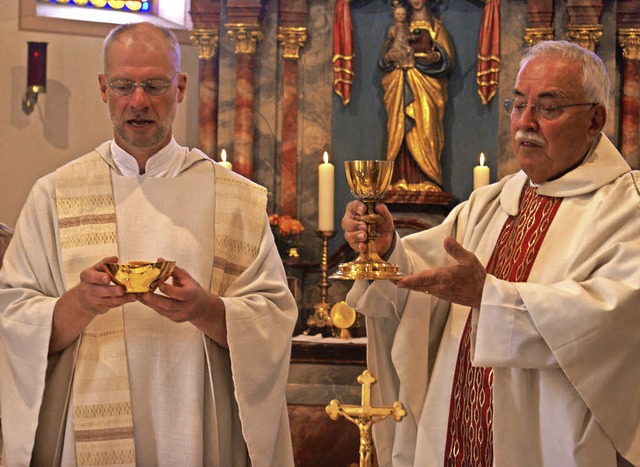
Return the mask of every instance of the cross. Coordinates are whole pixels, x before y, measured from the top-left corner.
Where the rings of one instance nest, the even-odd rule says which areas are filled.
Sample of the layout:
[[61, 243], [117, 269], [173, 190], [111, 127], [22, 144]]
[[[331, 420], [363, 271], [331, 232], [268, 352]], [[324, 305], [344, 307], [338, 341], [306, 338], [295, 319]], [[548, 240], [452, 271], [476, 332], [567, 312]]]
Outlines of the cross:
[[373, 407], [371, 404], [371, 385], [375, 383], [378, 379], [367, 369], [358, 377], [357, 381], [362, 385], [361, 405], [343, 405], [336, 399], [332, 400], [326, 407], [326, 411], [332, 420], [336, 420], [341, 416], [355, 424], [359, 427], [360, 435], [360, 467], [371, 467], [371, 449], [372, 445], [371, 428], [373, 424], [391, 415], [397, 423], [407, 414], [402, 403], [398, 401], [394, 402], [393, 407]]

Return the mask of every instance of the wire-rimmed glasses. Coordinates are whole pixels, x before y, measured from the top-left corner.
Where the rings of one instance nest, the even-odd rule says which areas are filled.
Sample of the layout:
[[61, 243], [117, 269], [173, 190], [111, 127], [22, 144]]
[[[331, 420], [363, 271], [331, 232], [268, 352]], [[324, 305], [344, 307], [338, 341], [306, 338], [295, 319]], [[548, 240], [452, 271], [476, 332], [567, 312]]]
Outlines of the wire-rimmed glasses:
[[168, 82], [162, 79], [150, 79], [145, 81], [139, 82], [127, 79], [115, 79], [108, 82], [108, 84], [114, 93], [120, 96], [127, 96], [132, 94], [137, 86], [141, 87], [147, 95], [156, 97], [164, 94], [171, 85], [179, 73], [178, 71]]
[[531, 107], [533, 114], [537, 117], [547, 120], [553, 120], [559, 117], [565, 108], [583, 106], [594, 106], [598, 103], [579, 103], [559, 105], [553, 104], [527, 104], [524, 100], [518, 99], [506, 99], [503, 103], [503, 107], [507, 116], [511, 118], [520, 118], [525, 112], [527, 107]]

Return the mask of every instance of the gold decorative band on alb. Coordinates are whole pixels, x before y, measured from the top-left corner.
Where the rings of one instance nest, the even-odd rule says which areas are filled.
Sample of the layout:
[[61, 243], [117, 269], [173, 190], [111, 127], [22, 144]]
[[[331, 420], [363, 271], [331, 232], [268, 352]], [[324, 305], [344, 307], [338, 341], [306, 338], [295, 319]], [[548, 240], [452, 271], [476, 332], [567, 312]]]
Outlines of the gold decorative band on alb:
[[354, 280], [358, 279], [373, 280], [396, 279], [403, 277], [397, 265], [384, 261], [376, 251], [375, 243], [378, 236], [376, 226], [383, 218], [375, 212], [375, 204], [382, 199], [389, 187], [392, 178], [394, 161], [383, 160], [356, 160], [345, 162], [345, 168], [346, 176], [352, 195], [367, 205], [367, 213], [360, 217], [361, 221], [365, 222], [367, 226], [367, 250], [352, 262], [340, 264], [337, 271], [329, 278], [334, 279]]

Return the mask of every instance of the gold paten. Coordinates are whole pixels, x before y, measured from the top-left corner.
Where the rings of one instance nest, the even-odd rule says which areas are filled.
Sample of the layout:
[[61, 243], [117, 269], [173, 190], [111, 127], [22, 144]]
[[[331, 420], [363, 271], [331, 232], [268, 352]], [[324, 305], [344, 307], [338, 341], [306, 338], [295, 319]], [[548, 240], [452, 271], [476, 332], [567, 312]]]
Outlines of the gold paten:
[[373, 407], [371, 404], [371, 385], [378, 380], [367, 368], [358, 378], [358, 382], [362, 385], [362, 390], [361, 405], [342, 405], [337, 399], [331, 400], [330, 404], [326, 406], [326, 411], [332, 420], [336, 420], [341, 416], [358, 426], [360, 433], [360, 449], [359, 447], [360, 460], [359, 467], [372, 467], [372, 451], [373, 443], [371, 433], [371, 429], [373, 424], [390, 416], [398, 423], [406, 415], [406, 411], [401, 401], [395, 401], [392, 407]]
[[102, 262], [106, 271], [109, 275], [114, 283], [123, 287], [127, 293], [139, 293], [152, 292], [169, 278], [175, 266], [175, 261], [146, 262], [144, 261], [132, 261], [126, 264]]
[[377, 237], [376, 226], [383, 218], [375, 212], [375, 204], [382, 199], [389, 187], [392, 178], [394, 161], [383, 160], [356, 160], [345, 162], [346, 176], [352, 195], [367, 205], [367, 213], [360, 216], [360, 220], [367, 224], [367, 250], [352, 262], [340, 264], [337, 271], [329, 278], [350, 280], [363, 279], [369, 280], [386, 279], [396, 279], [402, 276], [397, 265], [384, 261], [376, 251], [375, 242]]
[[356, 321], [356, 311], [348, 305], [345, 301], [341, 301], [332, 306], [330, 313], [330, 319], [332, 324], [339, 329], [338, 337], [344, 339], [351, 339], [352, 336], [349, 329]]

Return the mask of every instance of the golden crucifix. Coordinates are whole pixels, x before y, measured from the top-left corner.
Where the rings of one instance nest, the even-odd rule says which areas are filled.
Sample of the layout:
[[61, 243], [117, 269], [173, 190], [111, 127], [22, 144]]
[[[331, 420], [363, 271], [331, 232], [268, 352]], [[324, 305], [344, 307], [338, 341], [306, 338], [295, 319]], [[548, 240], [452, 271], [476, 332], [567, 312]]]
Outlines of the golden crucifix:
[[330, 402], [326, 407], [326, 411], [329, 415], [331, 419], [336, 420], [341, 416], [355, 424], [359, 427], [360, 435], [360, 467], [372, 467], [371, 454], [372, 442], [371, 429], [373, 424], [391, 415], [392, 415], [395, 421], [399, 421], [407, 414], [402, 403], [398, 401], [394, 402], [393, 407], [372, 407], [371, 402], [371, 385], [377, 381], [376, 377], [367, 369], [356, 379], [362, 386], [361, 406], [351, 405], [341, 405], [339, 401], [335, 399]]

